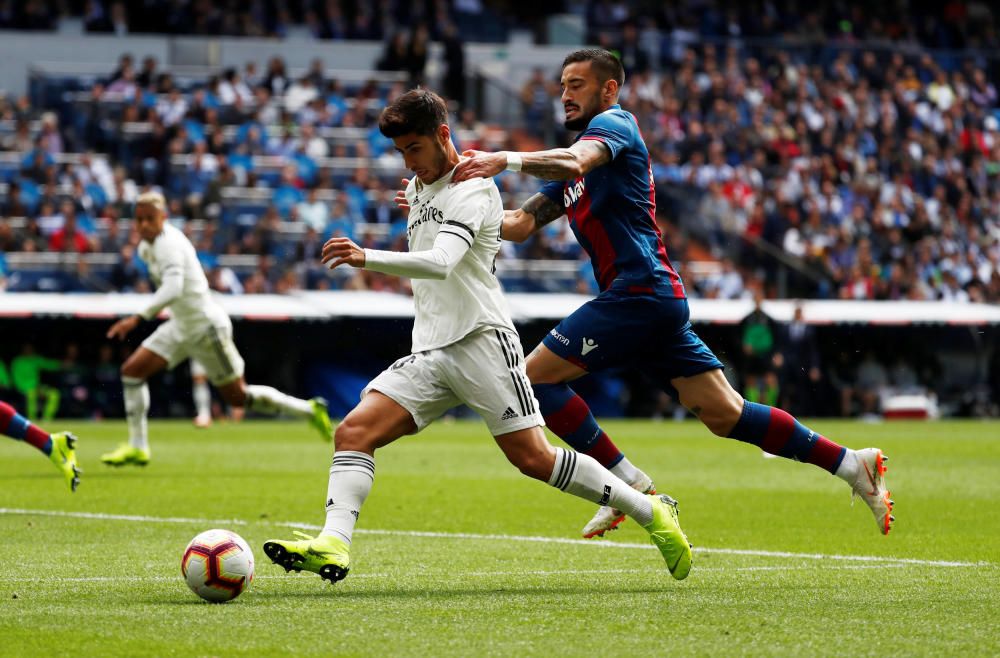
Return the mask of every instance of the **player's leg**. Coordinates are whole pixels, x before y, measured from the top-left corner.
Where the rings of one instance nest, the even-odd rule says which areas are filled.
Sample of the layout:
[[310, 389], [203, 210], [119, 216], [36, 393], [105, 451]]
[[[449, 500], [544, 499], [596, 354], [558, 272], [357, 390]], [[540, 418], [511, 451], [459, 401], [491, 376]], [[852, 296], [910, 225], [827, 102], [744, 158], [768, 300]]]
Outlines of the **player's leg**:
[[[527, 360], [526, 369], [546, 423], [550, 430], [576, 450], [592, 457], [634, 488], [645, 493], [655, 493], [654, 483], [648, 475], [631, 463], [598, 424], [585, 401], [573, 391], [567, 383], [586, 374], [610, 367], [624, 365], [631, 357], [631, 353], [644, 347], [643, 341], [636, 331], [649, 331], [640, 325], [646, 320], [641, 305], [647, 302], [606, 292], [581, 307], [557, 325], [530, 354]], [[625, 514], [612, 507], [602, 507], [584, 527], [582, 534], [588, 538], [602, 536], [625, 520]]]
[[884, 478], [886, 457], [876, 448], [852, 450], [836, 443], [807, 427], [783, 410], [743, 399], [732, 387], [718, 368], [688, 377], [679, 377], [670, 381], [679, 393], [681, 403], [695, 414], [714, 434], [752, 444], [771, 454], [815, 465], [841, 478], [850, 484], [855, 495], [862, 497], [870, 507], [883, 534], [887, 534], [895, 517], [891, 515], [893, 503], [889, 497]]
[[169, 320], [159, 326], [129, 357], [121, 367], [124, 403], [129, 436], [128, 442], [121, 444], [113, 451], [102, 455], [101, 459], [105, 464], [116, 466], [131, 464], [145, 466], [149, 462], [151, 454], [148, 442], [148, 414], [150, 402], [147, 380], [164, 369], [172, 368], [189, 356], [185, 336], [174, 320]]
[[59, 409], [61, 398], [61, 393], [57, 388], [48, 386], [41, 386], [39, 390], [45, 401], [42, 413], [42, 420], [47, 423], [54, 419]]
[[685, 578], [690, 568], [690, 548], [677, 523], [675, 504], [671, 501], [641, 494], [587, 455], [551, 446], [541, 429], [543, 421], [527, 381], [519, 339], [516, 333], [500, 330], [492, 330], [468, 337], [443, 351], [447, 361], [448, 380], [455, 394], [483, 418], [508, 460], [524, 474], [547, 483], [563, 491], [600, 505], [620, 508], [646, 528], [662, 551], [672, 574], [678, 579]]
[[264, 550], [271, 560], [289, 570], [308, 570], [333, 583], [347, 576], [350, 564], [350, 548], [353, 532], [361, 507], [372, 487], [375, 473], [374, 452], [402, 436], [417, 432], [458, 402], [449, 390], [441, 385], [431, 356], [402, 358], [371, 382], [365, 390], [361, 401], [338, 426], [335, 435], [335, 451], [331, 467], [326, 502], [326, 521], [322, 530], [315, 538], [302, 535], [300, 540], [268, 540], [264, 545]]
[[76, 437], [68, 432], [49, 434], [20, 414], [10, 405], [0, 400], [0, 433], [17, 440], [23, 441], [36, 448], [46, 455], [64, 476], [71, 491], [75, 491], [80, 481], [79, 477], [82, 471], [78, 468], [75, 451]]
[[205, 369], [198, 360], [193, 358], [189, 361], [192, 381], [192, 394], [196, 412], [194, 423], [195, 427], [206, 428], [212, 424], [211, 403], [211, 393], [209, 387], [207, 373]]
[[328, 414], [326, 401], [320, 398], [305, 400], [288, 395], [269, 386], [247, 384], [243, 378], [245, 366], [244, 361], [233, 341], [231, 325], [211, 327], [191, 344], [191, 353], [204, 367], [209, 379], [229, 405], [246, 408], [270, 415], [284, 413], [309, 420], [324, 440], [331, 440], [333, 427]]
[[585, 454], [552, 446], [546, 439], [541, 427], [537, 426], [495, 436], [507, 459], [524, 474], [544, 482], [565, 492], [601, 506], [615, 508], [633, 519], [649, 532], [653, 543], [659, 548], [672, 575], [678, 580], [687, 578], [692, 562], [691, 546], [679, 525], [676, 502], [668, 496], [642, 494], [600, 465], [597, 461]]

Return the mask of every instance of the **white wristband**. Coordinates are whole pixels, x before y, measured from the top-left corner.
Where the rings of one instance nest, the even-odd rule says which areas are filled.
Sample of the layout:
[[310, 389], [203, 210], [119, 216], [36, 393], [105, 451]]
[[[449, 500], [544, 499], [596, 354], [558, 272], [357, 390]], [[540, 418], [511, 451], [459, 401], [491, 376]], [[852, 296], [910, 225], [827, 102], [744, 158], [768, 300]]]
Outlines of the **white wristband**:
[[514, 172], [519, 172], [522, 168], [522, 158], [520, 154], [521, 153], [506, 151], [507, 163], [506, 170]]

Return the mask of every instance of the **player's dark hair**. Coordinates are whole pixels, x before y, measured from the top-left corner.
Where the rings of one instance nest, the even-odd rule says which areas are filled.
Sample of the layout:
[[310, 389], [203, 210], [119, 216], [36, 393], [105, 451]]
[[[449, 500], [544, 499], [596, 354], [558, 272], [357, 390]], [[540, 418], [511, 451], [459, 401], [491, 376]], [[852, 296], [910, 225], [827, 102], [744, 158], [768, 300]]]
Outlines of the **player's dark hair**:
[[602, 84], [608, 80], [615, 79], [620, 89], [623, 85], [625, 77], [623, 66], [620, 60], [612, 53], [603, 49], [581, 49], [571, 53], [563, 60], [562, 69], [572, 63], [591, 61], [591, 67]]
[[447, 108], [442, 98], [429, 90], [417, 88], [403, 94], [383, 110], [379, 120], [379, 131], [389, 139], [412, 133], [425, 136], [434, 136], [439, 126], [447, 123]]

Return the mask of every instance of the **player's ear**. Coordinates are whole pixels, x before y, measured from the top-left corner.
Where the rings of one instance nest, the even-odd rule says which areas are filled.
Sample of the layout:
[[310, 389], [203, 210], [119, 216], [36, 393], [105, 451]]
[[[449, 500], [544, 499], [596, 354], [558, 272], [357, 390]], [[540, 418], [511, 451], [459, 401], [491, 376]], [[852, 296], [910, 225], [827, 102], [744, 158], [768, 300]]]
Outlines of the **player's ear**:
[[607, 101], [614, 102], [617, 98], [619, 91], [619, 86], [617, 80], [609, 79], [605, 84], [604, 89], [604, 93]]
[[438, 138], [439, 142], [442, 146], [446, 146], [450, 140], [450, 128], [448, 124], [444, 123], [438, 127]]

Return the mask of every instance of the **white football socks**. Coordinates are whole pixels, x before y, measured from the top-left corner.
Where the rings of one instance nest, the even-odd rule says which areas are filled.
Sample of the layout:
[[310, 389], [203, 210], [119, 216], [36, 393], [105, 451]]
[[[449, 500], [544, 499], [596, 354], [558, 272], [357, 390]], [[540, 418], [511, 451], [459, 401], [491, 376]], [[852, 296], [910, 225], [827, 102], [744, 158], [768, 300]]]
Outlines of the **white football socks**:
[[337, 451], [334, 455], [330, 471], [326, 509], [326, 522], [320, 535], [335, 535], [351, 545], [353, 530], [362, 506], [373, 485], [375, 466], [373, 457], [365, 453], [353, 451]]
[[597, 461], [585, 454], [556, 447], [555, 465], [548, 483], [563, 491], [600, 505], [610, 506], [620, 510], [640, 524], [644, 526], [652, 521], [652, 503], [645, 495], [638, 492], [621, 479], [600, 465]]
[[857, 477], [859, 465], [857, 456], [854, 450], [847, 448], [844, 457], [837, 469], [835, 474], [842, 479], [852, 485]]
[[621, 460], [616, 464], [608, 469], [612, 473], [630, 485], [635, 484], [642, 476], [642, 472], [631, 463], [628, 458], [623, 456]]
[[312, 405], [309, 401], [296, 398], [283, 393], [272, 387], [260, 385], [246, 385], [246, 395], [248, 399], [248, 407], [255, 411], [270, 414], [285, 412], [291, 415], [302, 417], [311, 417], [313, 413]]
[[124, 394], [124, 403], [129, 434], [129, 442], [132, 447], [148, 450], [148, 441], [147, 430], [148, 426], [147, 417], [150, 404], [149, 388], [145, 380], [137, 378], [121, 376]]
[[193, 398], [195, 406], [196, 415], [202, 417], [211, 417], [211, 393], [207, 382], [203, 380], [193, 381]]

